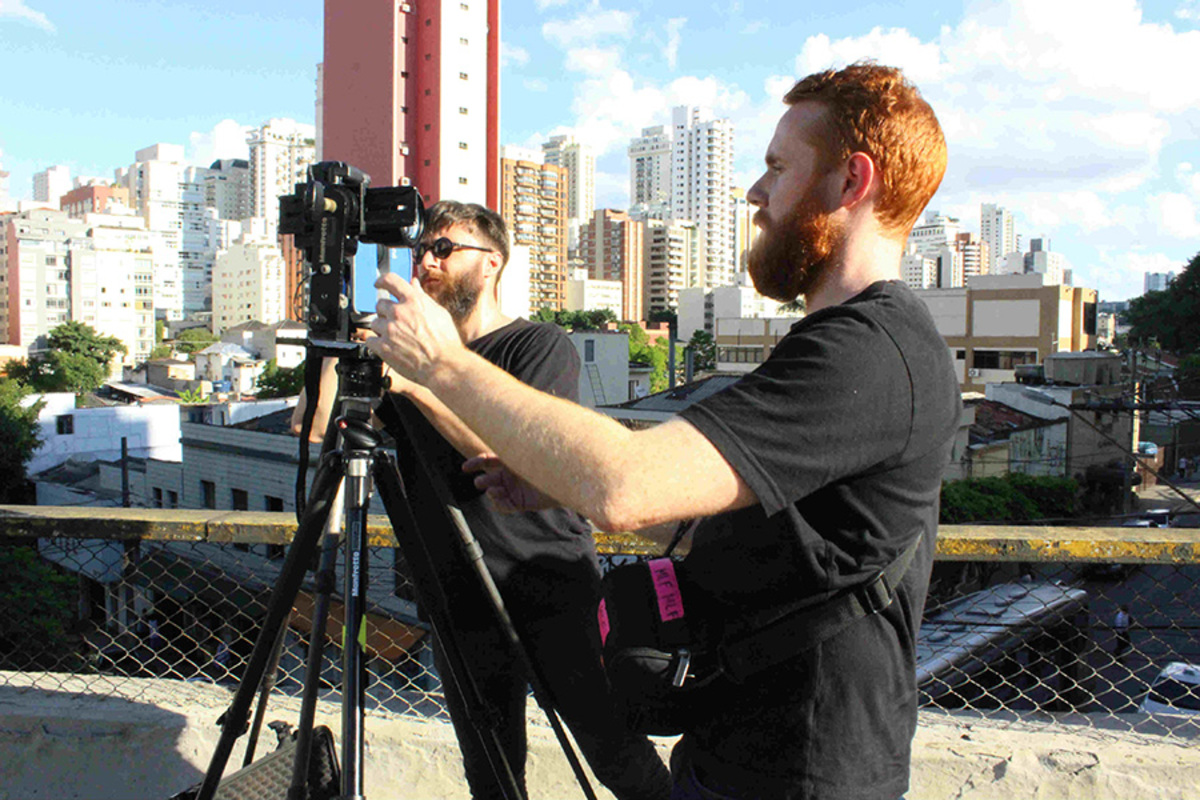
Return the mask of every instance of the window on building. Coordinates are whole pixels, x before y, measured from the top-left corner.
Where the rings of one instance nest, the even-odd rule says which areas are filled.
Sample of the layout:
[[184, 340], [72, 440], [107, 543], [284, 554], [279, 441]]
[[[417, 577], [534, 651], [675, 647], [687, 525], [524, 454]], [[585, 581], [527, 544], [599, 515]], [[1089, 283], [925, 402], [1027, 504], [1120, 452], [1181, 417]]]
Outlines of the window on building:
[[73, 415], [60, 415], [56, 417], [56, 433], [60, 435], [70, 435], [74, 433]]
[[158, 508], [163, 508], [163, 490], [159, 487], [154, 487], [152, 491], [153, 501], [153, 507]]
[[468, 179], [465, 177], [459, 177], [458, 182], [460, 185], [464, 185], [468, 184]]
[[468, 149], [468, 144], [465, 142], [460, 142], [458, 143], [459, 149], [466, 150]]
[[1082, 316], [1083, 332], [1086, 335], [1092, 336], [1096, 335], [1097, 329], [1097, 303], [1084, 303]]
[[1037, 351], [974, 350], [972, 354], [972, 367], [976, 369], [994, 369], [1011, 370], [1021, 364], [1037, 364]]
[[459, 107], [459, 113], [462, 115], [467, 115], [469, 111], [467, 107]]
[[235, 488], [231, 490], [231, 506], [233, 510], [248, 510], [248, 493], [244, 490]]
[[468, 80], [468, 73], [464, 72], [460, 72], [459, 77], [462, 80]]
[[206, 509], [216, 509], [216, 500], [215, 483], [211, 481], [202, 480], [200, 481], [202, 496], [202, 507]]
[[589, 339], [584, 341], [584, 361], [590, 363], [595, 361], [595, 340]]
[[464, 37], [460, 37], [460, 44], [465, 46], [469, 44], [469, 43], [468, 39]]
[[179, 508], [179, 493], [173, 490], [167, 490], [167, 507], [172, 508]]

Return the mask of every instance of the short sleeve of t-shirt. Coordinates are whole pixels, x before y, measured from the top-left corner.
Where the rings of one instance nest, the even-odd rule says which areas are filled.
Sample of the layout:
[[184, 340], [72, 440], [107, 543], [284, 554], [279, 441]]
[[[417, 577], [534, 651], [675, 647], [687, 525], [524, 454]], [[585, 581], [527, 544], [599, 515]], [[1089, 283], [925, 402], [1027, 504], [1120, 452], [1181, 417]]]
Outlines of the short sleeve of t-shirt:
[[681, 415], [699, 429], [714, 445], [756, 493], [768, 517], [833, 481], [881, 467], [904, 452], [911, 437], [913, 400], [911, 383], [903, 357], [889, 335], [871, 316], [848, 304], [822, 310], [800, 321], [777, 346], [770, 359], [734, 385], [687, 408]]
[[580, 364], [578, 354], [568, 338], [557, 325], [533, 323], [523, 320], [517, 320], [470, 343], [469, 348], [523, 382], [539, 390], [574, 401], [578, 400], [578, 383]]

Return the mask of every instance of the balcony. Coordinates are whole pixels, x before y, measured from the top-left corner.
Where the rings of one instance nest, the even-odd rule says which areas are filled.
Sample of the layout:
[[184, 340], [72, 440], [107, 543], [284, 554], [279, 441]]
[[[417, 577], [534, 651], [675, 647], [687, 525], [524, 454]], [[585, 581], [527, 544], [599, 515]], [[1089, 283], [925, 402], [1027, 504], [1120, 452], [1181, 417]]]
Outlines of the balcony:
[[[1179, 787], [1200, 785], [1197, 725], [1188, 716], [1144, 713], [1139, 708], [1163, 666], [1172, 661], [1200, 662], [1200, 543], [1189, 529], [943, 526], [917, 655], [922, 707], [914, 754], [912, 798], [950, 798], [985, 780], [991, 796], [1046, 797], [1183, 797]], [[216, 743], [215, 718], [224, 710], [255, 636], [267, 596], [295, 527], [290, 514], [219, 511], [0, 506], [0, 554], [23, 565], [8, 572], [9, 590], [22, 572], [36, 579], [37, 598], [0, 607], [0, 693], [4, 789], [12, 796], [165, 797], [196, 783]], [[369, 657], [367, 785], [371, 793], [433, 797], [460, 796], [466, 788], [427, 765], [457, 759], [442, 705], [440, 683], [430, 664], [426, 626], [415, 613], [411, 591], [386, 520], [371, 518], [366, 651]], [[311, 630], [312, 583], [303, 586], [289, 621], [279, 684], [267, 718], [295, 721], [304, 669], [302, 642]], [[571, 775], [544, 725], [531, 727], [531, 789], [535, 796], [555, 796]], [[602, 559], [644, 557], [658, 550], [636, 535], [596, 535]], [[326, 680], [337, 681], [340, 605], [335, 594]], [[319, 718], [339, 731], [337, 695], [331, 688], [320, 703]], [[1113, 625], [1119, 604], [1130, 607], [1134, 623], [1124, 632]]]

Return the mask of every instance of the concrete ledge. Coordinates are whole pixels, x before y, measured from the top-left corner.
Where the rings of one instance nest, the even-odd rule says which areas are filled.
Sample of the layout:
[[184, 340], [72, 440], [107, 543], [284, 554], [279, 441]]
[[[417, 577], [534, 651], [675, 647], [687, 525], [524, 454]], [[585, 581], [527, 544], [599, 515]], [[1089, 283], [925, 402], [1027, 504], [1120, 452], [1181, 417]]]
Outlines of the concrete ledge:
[[[1189, 529], [1158, 528], [991, 525], [941, 525], [938, 532], [937, 559], [945, 561], [1115, 562], [1183, 564], [1200, 563], [1200, 539]], [[288, 543], [296, 531], [295, 515], [287, 512], [256, 512], [219, 510], [149, 509], [0, 505], [0, 537], [50, 537], [136, 539], [225, 543]], [[656, 555], [663, 547], [633, 533], [596, 533], [597, 549], [604, 554]], [[371, 546], [393, 547], [397, 545], [386, 516], [370, 516], [367, 530]]]
[[[120, 800], [167, 797], [200, 781], [219, 735], [214, 722], [230, 701], [231, 691], [214, 685], [124, 678], [118, 687], [102, 676], [37, 675], [42, 686], [52, 677], [59, 690], [31, 689], [32, 676], [22, 673], [0, 673], [0, 758], [0, 800]], [[1140, 715], [1107, 723], [1108, 729], [1076, 727], [1083, 719], [1062, 718], [1053, 731], [1036, 720], [1016, 718], [1006, 720], [923, 711], [915, 745], [911, 800], [1011, 800], [1024, 797], [1142, 800], [1191, 800], [1200, 784], [1200, 749], [1196, 748], [1197, 726], [1173, 729], [1171, 739], [1155, 734], [1154, 721]], [[367, 718], [367, 793], [368, 797], [467, 798], [453, 733], [448, 723], [373, 711]], [[530, 725], [529, 790], [531, 798], [570, 798], [583, 796], [544, 718], [535, 710]], [[277, 698], [266, 718], [295, 722], [299, 702]], [[338, 732], [340, 708], [334, 703], [322, 703], [317, 720]], [[657, 740], [665, 759], [673, 740]], [[241, 762], [241, 749], [235, 749], [230, 772]], [[273, 734], [265, 732], [266, 749], [273, 747]], [[596, 784], [600, 797], [612, 797]]]

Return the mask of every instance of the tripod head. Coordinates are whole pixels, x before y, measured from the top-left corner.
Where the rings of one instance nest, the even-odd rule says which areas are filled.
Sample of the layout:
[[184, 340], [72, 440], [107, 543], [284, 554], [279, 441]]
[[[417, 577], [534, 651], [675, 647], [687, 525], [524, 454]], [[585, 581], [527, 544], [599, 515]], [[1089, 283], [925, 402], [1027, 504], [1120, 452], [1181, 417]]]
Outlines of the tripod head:
[[343, 162], [328, 161], [309, 166], [306, 183], [296, 184], [294, 194], [280, 197], [280, 232], [293, 235], [296, 246], [303, 251], [309, 270], [309, 290], [306, 316], [310, 342], [335, 344], [350, 342], [352, 330], [361, 326], [372, 315], [355, 311], [354, 282], [354, 258], [360, 242], [396, 247], [412, 247], [420, 238], [424, 222], [424, 206], [419, 192], [412, 186], [369, 188], [370, 177], [359, 169]]

